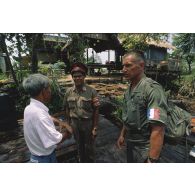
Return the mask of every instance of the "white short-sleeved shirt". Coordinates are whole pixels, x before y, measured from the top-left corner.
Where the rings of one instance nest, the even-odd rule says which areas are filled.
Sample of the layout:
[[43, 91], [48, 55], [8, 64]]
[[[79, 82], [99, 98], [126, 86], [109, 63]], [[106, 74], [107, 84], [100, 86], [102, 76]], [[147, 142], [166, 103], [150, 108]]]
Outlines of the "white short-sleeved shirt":
[[32, 98], [31, 97], [31, 101], [29, 105], [25, 108], [24, 113], [24, 137], [28, 147], [30, 151], [33, 155], [39, 156], [43, 156], [48, 155], [52, 153], [56, 147], [56, 143], [57, 145], [62, 139], [62, 134], [57, 131], [55, 127], [52, 119], [48, 112], [49, 110], [44, 104], [39, 101]]

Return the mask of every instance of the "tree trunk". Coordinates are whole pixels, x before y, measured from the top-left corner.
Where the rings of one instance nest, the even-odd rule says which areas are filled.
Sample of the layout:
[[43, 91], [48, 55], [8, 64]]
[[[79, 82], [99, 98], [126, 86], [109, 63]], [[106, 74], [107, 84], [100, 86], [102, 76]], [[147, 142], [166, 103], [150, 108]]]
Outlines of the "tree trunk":
[[12, 65], [11, 62], [7, 48], [7, 46], [5, 40], [6, 39], [5, 34], [0, 34], [0, 45], [2, 52], [6, 54], [6, 56], [5, 60], [7, 65], [11, 71], [12, 76], [15, 83], [17, 87], [19, 86], [16, 76], [16, 74], [15, 73]]
[[193, 73], [192, 72], [191, 67], [191, 63], [188, 63], [189, 74]]
[[32, 40], [33, 34], [31, 33], [24, 33], [25, 38], [26, 42], [26, 45], [28, 49], [30, 57], [31, 55], [32, 57]]
[[38, 65], [37, 50], [40, 48], [44, 48], [43, 41], [43, 34], [37, 33], [35, 34], [33, 34], [32, 43], [32, 65], [31, 67], [32, 73], [37, 73], [38, 71]]
[[22, 82], [23, 78], [22, 73], [22, 69], [21, 65], [22, 67], [21, 60], [22, 62], [21, 49], [22, 51], [21, 46], [22, 44], [21, 43], [19, 34], [16, 34], [17, 45], [18, 55], [19, 61], [18, 59], [19, 62], [20, 76], [19, 80], [18, 78], [19, 82]]

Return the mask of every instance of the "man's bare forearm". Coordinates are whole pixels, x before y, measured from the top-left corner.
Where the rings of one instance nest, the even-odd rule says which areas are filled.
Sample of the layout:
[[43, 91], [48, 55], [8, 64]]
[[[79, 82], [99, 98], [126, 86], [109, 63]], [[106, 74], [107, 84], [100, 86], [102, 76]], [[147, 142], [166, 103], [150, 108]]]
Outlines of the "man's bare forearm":
[[158, 159], [160, 155], [162, 148], [164, 140], [164, 126], [153, 126], [155, 125], [151, 126], [152, 130], [151, 131], [150, 142], [150, 146], [149, 157], [154, 159]]
[[126, 131], [127, 131], [125, 126], [124, 123], [120, 133], [120, 136], [125, 137], [126, 133]]
[[98, 126], [99, 116], [99, 108], [95, 108], [94, 112], [93, 113], [93, 123], [92, 126], [93, 124], [93, 128]]
[[71, 126], [66, 122], [65, 122], [53, 117], [51, 117], [53, 121], [56, 126], [60, 126], [60, 128], [64, 128], [68, 130], [70, 132], [68, 133], [73, 133], [73, 130]]

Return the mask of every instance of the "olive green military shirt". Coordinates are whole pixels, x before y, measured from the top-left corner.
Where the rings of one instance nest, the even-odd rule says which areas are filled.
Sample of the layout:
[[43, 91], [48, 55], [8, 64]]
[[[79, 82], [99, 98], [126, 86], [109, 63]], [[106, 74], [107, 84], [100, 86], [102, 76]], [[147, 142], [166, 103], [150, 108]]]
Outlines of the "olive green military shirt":
[[160, 123], [166, 125], [167, 123], [167, 99], [165, 95], [164, 91], [160, 84], [159, 84], [151, 79], [146, 77], [144, 74], [142, 78], [140, 81], [137, 85], [133, 90], [130, 89], [130, 85], [129, 87], [125, 93], [124, 97], [123, 108], [123, 116], [122, 114], [123, 121], [127, 128], [131, 129], [133, 133], [140, 133], [144, 134], [145, 132], [148, 136], [150, 135], [150, 131], [148, 129], [148, 124], [151, 123]]
[[64, 107], [69, 109], [70, 114], [70, 118], [85, 119], [91, 119], [93, 114], [94, 107], [93, 106], [92, 99], [96, 97], [97, 97], [97, 91], [93, 88], [85, 84], [81, 92], [78, 92], [74, 85], [73, 87], [67, 89], [67, 91], [65, 94], [64, 101], [63, 103]]

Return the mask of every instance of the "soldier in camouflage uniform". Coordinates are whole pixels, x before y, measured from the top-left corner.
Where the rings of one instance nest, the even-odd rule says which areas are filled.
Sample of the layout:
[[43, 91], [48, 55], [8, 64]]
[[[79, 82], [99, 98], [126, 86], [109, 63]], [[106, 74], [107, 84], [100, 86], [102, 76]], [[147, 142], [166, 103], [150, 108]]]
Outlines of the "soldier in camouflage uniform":
[[94, 162], [94, 145], [93, 145], [95, 137], [97, 133], [97, 129], [99, 113], [99, 101], [96, 90], [89, 86], [85, 84], [84, 80], [85, 80], [87, 69], [85, 65], [81, 63], [77, 63], [72, 65], [71, 70], [71, 74], [74, 82], [74, 86], [68, 89], [67, 90], [64, 99], [65, 116], [69, 123], [75, 131], [74, 135], [77, 142], [78, 147], [79, 161], [82, 162]]
[[167, 101], [163, 90], [160, 84], [145, 76], [144, 71], [145, 60], [144, 56], [141, 52], [133, 51], [123, 56], [123, 72], [126, 79], [130, 81], [130, 84], [124, 96], [123, 119], [123, 127], [117, 142], [119, 149], [124, 144], [125, 136], [127, 140], [127, 162], [159, 162], [160, 155], [163, 144], [165, 127], [167, 122]]

